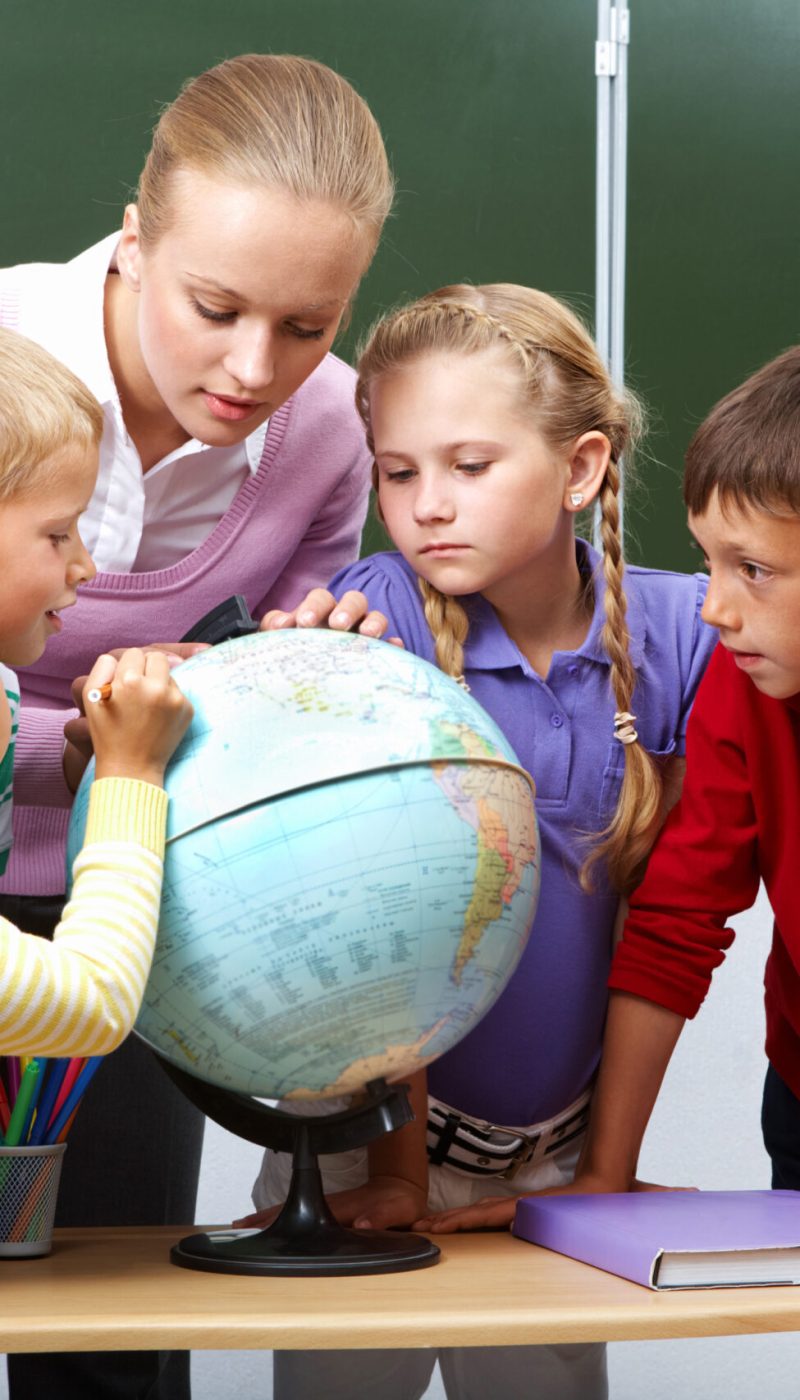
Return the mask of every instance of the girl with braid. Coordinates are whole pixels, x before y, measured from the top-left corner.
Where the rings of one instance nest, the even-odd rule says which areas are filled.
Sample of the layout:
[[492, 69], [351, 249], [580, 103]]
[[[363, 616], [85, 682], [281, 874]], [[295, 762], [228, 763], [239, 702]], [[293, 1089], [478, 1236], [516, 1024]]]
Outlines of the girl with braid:
[[[330, 590], [360, 589], [408, 649], [459, 679], [496, 721], [535, 780], [541, 839], [541, 896], [531, 937], [511, 982], [479, 1025], [412, 1085], [418, 1121], [361, 1152], [323, 1159], [326, 1188], [339, 1219], [362, 1227], [415, 1226], [435, 1231], [508, 1224], [518, 1195], [566, 1184], [575, 1173], [600, 1054], [615, 926], [681, 780], [686, 719], [716, 636], [700, 619], [706, 578], [623, 566], [618, 499], [621, 457], [630, 454], [640, 425], [638, 404], [613, 385], [588, 332], [569, 308], [542, 292], [512, 285], [448, 286], [387, 317], [375, 327], [360, 361], [356, 399], [371, 450], [380, 512], [398, 552], [375, 555], [338, 573]], [[607, 1393], [604, 1348], [579, 1346], [448, 1349], [438, 1354], [448, 1399], [602, 1397]], [[411, 1400], [425, 1393], [437, 1355], [429, 1351], [276, 1355], [275, 1400], [381, 1395], [382, 1400]], [[281, 1157], [268, 1153], [253, 1196], [262, 1213], [241, 1223], [264, 1223], [267, 1207], [284, 1198], [289, 1168]], [[600, 501], [602, 554], [575, 535], [575, 518]]]

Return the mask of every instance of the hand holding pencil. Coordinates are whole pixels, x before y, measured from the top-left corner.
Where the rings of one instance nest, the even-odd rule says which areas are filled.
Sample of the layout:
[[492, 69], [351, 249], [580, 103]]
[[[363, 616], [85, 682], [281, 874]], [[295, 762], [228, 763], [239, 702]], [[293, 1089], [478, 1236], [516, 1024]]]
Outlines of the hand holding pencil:
[[[129, 648], [117, 659], [107, 653], [99, 657], [85, 683], [83, 695], [87, 720], [96, 756], [96, 778], [115, 777], [136, 778], [162, 786], [166, 764], [189, 725], [193, 710], [171, 675], [168, 657], [161, 652]], [[98, 699], [89, 699], [96, 692]]]

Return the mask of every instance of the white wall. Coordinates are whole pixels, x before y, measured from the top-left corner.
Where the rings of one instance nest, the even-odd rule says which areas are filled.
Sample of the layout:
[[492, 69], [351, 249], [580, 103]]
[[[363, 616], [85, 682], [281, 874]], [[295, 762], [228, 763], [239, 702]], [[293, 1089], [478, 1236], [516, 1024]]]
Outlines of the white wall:
[[[708, 1189], [756, 1188], [769, 1186], [769, 1164], [761, 1143], [759, 1120], [761, 1087], [764, 1073], [762, 976], [771, 933], [771, 913], [762, 895], [754, 909], [736, 921], [738, 936], [726, 963], [717, 974], [709, 999], [697, 1020], [687, 1027], [671, 1066], [649, 1131], [640, 1172], [647, 1179]], [[612, 1400], [675, 1400], [676, 1396], [704, 1400], [796, 1400], [800, 1370], [800, 1337], [793, 1334], [612, 1345], [609, 1364]], [[198, 1220], [221, 1223], [244, 1211], [261, 1151], [210, 1124], [204, 1153]], [[253, 1400], [270, 1400], [269, 1357], [267, 1353], [197, 1353], [193, 1360], [193, 1400], [224, 1400], [244, 1392]], [[430, 1400], [441, 1400], [444, 1394], [436, 1378], [428, 1393]]]

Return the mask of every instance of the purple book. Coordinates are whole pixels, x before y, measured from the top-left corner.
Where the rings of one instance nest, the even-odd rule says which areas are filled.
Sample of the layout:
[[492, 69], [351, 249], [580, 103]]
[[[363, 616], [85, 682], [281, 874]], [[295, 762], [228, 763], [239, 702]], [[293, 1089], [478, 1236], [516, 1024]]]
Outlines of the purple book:
[[725, 1287], [799, 1283], [800, 1279], [800, 1191], [642, 1192], [620, 1194], [525, 1196], [518, 1203], [512, 1232], [518, 1237], [652, 1288]]

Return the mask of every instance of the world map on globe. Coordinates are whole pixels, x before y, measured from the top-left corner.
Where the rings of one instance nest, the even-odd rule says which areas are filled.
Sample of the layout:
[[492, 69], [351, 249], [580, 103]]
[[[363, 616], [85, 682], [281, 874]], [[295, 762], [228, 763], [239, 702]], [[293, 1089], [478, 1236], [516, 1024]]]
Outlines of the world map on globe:
[[[422, 1068], [458, 1042], [496, 1001], [519, 961], [532, 924], [538, 895], [539, 855], [532, 783], [494, 722], [464, 689], [433, 666], [395, 647], [355, 635], [316, 630], [260, 633], [223, 643], [183, 663], [174, 674], [195, 708], [194, 719], [166, 774], [170, 800], [162, 909], [154, 962], [135, 1030], [159, 1055], [208, 1083], [259, 1097], [303, 1100], [339, 1097], [377, 1078], [396, 1079]], [[69, 869], [83, 839], [92, 767], [75, 796], [68, 851]]]

